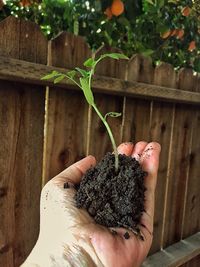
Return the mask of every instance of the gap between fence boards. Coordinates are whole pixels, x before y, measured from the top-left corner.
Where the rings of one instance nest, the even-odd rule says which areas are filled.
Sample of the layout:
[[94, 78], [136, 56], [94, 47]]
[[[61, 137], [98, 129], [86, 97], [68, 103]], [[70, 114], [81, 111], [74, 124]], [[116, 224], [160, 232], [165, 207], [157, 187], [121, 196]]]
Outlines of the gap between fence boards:
[[[196, 105], [200, 105], [200, 93], [171, 88], [136, 82], [130, 82], [119, 79], [114, 78], [110, 78], [103, 76], [99, 76], [95, 75], [93, 82], [93, 87], [94, 91], [108, 94], [128, 96], [131, 97], [138, 97], [142, 98], [159, 100], [163, 101], [181, 103], [186, 103]], [[65, 73], [69, 70], [66, 69], [48, 66], [16, 59], [8, 58], [0, 55], [0, 79], [4, 80], [21, 82], [42, 85], [54, 85], [53, 82], [41, 80], [42, 77], [47, 74], [54, 70]], [[67, 79], [56, 85], [57, 87], [61, 87], [68, 88], [74, 85]]]

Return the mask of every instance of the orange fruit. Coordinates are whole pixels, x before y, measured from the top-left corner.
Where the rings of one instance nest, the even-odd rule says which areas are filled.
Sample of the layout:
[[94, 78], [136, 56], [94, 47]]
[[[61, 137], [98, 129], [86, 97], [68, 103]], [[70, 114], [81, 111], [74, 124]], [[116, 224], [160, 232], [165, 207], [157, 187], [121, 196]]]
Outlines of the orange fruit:
[[112, 16], [111, 8], [109, 7], [107, 7], [104, 13], [107, 17], [109, 19], [111, 19], [113, 15]]
[[161, 38], [165, 39], [169, 37], [171, 34], [171, 30], [169, 30], [167, 31], [162, 34], [161, 33]]
[[171, 35], [172, 36], [173, 36], [177, 35], [178, 31], [179, 30], [176, 29], [172, 30]]
[[111, 11], [113, 15], [117, 16], [121, 15], [124, 11], [124, 3], [120, 0], [114, 0], [111, 6]]
[[183, 38], [184, 34], [184, 30], [183, 29], [179, 29], [177, 33], [177, 39], [179, 39]]
[[181, 12], [183, 16], [187, 16], [186, 17], [190, 15], [191, 10], [190, 7], [187, 6], [183, 8]]
[[196, 42], [195, 41], [191, 41], [189, 45], [188, 50], [191, 52], [196, 49]]
[[27, 7], [31, 5], [30, 0], [23, 0], [19, 2], [20, 6]]

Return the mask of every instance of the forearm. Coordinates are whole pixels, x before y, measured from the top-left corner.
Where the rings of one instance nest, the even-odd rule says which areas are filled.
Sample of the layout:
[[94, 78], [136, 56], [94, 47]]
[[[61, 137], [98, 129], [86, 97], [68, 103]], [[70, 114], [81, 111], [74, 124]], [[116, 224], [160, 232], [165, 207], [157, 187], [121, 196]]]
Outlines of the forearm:
[[40, 244], [38, 241], [30, 254], [26, 260], [21, 266], [22, 267], [82, 267], [80, 266], [89, 267], [96, 267], [93, 260], [87, 252], [81, 248], [77, 246], [73, 246], [72, 248], [64, 246], [63, 246], [61, 250], [58, 250], [50, 249], [45, 246]]

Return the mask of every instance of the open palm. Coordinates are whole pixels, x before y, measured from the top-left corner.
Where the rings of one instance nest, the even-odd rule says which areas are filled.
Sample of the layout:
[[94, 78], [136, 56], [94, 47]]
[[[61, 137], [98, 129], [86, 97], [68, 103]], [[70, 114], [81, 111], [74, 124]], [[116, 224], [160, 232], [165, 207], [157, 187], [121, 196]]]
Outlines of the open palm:
[[[145, 211], [142, 215], [140, 229], [144, 239], [143, 241], [130, 231], [123, 228], [115, 228], [114, 231], [95, 223], [85, 210], [75, 208], [74, 198], [75, 190], [73, 185], [79, 183], [83, 174], [92, 166], [96, 164], [94, 157], [89, 156], [71, 166], [55, 177], [47, 183], [42, 192], [41, 199], [41, 219], [39, 240], [38, 243], [47, 250], [49, 255], [53, 255], [54, 260], [59, 259], [60, 262], [71, 262], [75, 266], [93, 266], [116, 267], [136, 267], [140, 266], [148, 253], [152, 242], [154, 203], [154, 196], [158, 166], [159, 162], [160, 145], [154, 142], [148, 144], [145, 142], [138, 142], [135, 146], [131, 143], [123, 143], [118, 148], [119, 153], [134, 157], [139, 160], [142, 166], [143, 170], [147, 171], [148, 175], [145, 179], [146, 192], [145, 197]], [[125, 240], [124, 235], [128, 231], [131, 238]], [[67, 188], [62, 187], [67, 182]], [[57, 266], [66, 266], [64, 265], [54, 265]]]

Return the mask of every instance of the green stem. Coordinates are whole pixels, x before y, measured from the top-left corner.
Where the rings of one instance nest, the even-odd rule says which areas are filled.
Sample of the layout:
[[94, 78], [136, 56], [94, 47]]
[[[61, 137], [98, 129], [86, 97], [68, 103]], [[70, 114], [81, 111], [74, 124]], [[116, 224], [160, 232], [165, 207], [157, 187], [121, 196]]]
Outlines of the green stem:
[[76, 82], [76, 80], [67, 75], [65, 75], [66, 78], [70, 80], [74, 83], [82, 90], [82, 88], [78, 82]]
[[94, 103], [92, 106], [96, 112], [97, 114], [100, 118], [104, 124], [108, 132], [114, 151], [115, 159], [115, 169], [116, 173], [118, 171], [119, 163], [118, 153], [116, 144], [111, 130], [109, 125], [102, 115], [101, 114], [99, 110], [98, 109]]

